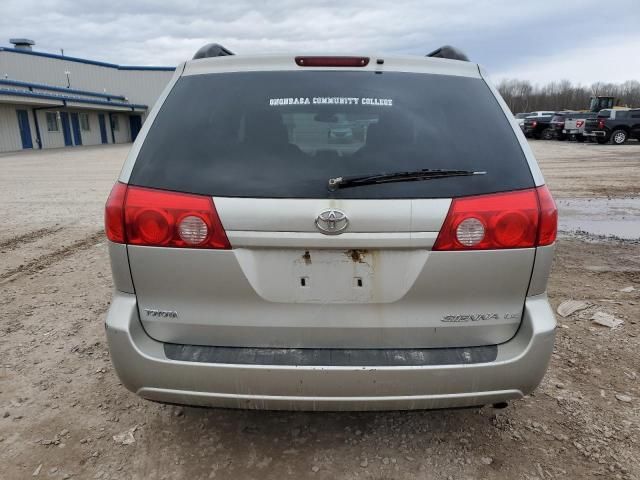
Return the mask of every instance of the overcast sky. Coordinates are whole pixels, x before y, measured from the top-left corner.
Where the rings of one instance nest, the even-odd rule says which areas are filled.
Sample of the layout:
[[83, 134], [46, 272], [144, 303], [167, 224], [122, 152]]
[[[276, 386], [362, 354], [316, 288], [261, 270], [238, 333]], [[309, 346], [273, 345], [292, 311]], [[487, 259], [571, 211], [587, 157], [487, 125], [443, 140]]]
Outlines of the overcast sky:
[[565, 79], [584, 84], [600, 81], [640, 80], [640, 0], [528, 0], [452, 0], [430, 1], [316, 0], [312, 2], [289, 0], [264, 1], [236, 0], [200, 2], [193, 0], [168, 1], [134, 0], [95, 1], [91, 0], [3, 0], [0, 31], [7, 38], [0, 38], [0, 45], [7, 46], [9, 37], [26, 37], [36, 41], [36, 50], [58, 53], [62, 47], [67, 55], [124, 64], [149, 65], [172, 65], [189, 58], [204, 44], [215, 40], [238, 54], [284, 52], [327, 52], [424, 54], [443, 44], [451, 44], [465, 51], [473, 61], [483, 64], [495, 80], [507, 77], [526, 79], [536, 83]]

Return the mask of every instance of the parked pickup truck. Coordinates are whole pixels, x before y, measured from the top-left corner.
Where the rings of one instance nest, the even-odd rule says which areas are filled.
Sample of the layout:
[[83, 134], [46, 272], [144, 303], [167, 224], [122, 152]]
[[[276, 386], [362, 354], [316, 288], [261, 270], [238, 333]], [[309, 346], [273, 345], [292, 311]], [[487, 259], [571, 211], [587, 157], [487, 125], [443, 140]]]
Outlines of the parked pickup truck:
[[565, 117], [563, 131], [562, 129], [562, 134], [572, 140], [575, 140], [579, 142], [584, 142], [586, 138], [584, 135], [585, 125], [587, 119], [596, 118], [597, 113], [591, 112], [575, 112], [577, 113], [570, 114]]
[[640, 109], [604, 109], [599, 112], [596, 118], [586, 120], [584, 135], [595, 138], [598, 143], [602, 144], [610, 142], [616, 145], [624, 144], [630, 138], [640, 139]]
[[515, 118], [518, 125], [522, 129], [524, 124], [524, 120], [528, 117], [534, 114], [532, 113], [522, 112], [524, 113], [518, 113], [514, 115], [514, 119]]
[[539, 115], [528, 117], [525, 120], [523, 127], [523, 131], [526, 137], [529, 138], [542, 139], [540, 138], [548, 139], [552, 139], [552, 131], [550, 128], [550, 123], [554, 114], [553, 112], [535, 112], [538, 113], [545, 113], [545, 115]]
[[550, 124], [551, 134], [551, 138], [555, 138], [559, 140], [564, 140], [568, 137], [564, 132], [565, 125], [565, 121], [568, 115], [574, 114], [576, 112], [568, 111], [562, 111], [554, 114], [551, 120]]

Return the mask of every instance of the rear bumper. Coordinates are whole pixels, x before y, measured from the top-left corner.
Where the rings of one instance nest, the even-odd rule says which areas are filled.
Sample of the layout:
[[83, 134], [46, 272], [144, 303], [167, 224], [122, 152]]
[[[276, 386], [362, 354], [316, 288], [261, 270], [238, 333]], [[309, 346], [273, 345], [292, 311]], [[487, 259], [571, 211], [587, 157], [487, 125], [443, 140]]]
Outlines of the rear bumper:
[[488, 404], [520, 398], [535, 389], [544, 375], [553, 349], [556, 321], [545, 294], [527, 298], [522, 323], [516, 335], [509, 341], [498, 346], [497, 360], [488, 363], [389, 367], [265, 365], [208, 363], [171, 360], [165, 355], [164, 344], [149, 337], [143, 329], [139, 320], [135, 295], [116, 292], [106, 319], [106, 330], [112, 362], [121, 381], [128, 389], [149, 400], [183, 404], [237, 408], [301, 410], [387, 410], [461, 407]]
[[583, 133], [585, 136], [604, 137], [607, 135], [607, 132], [603, 130], [594, 130], [590, 131], [586, 131]]

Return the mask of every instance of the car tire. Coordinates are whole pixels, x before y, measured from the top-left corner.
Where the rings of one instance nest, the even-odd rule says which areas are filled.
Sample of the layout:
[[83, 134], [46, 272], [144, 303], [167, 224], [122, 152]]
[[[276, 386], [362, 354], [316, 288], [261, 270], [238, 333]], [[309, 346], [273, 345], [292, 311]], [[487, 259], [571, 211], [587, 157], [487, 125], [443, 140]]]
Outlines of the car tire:
[[600, 137], [596, 137], [596, 141], [597, 143], [602, 145], [603, 144], [607, 144], [609, 140], [610, 139]]
[[541, 134], [542, 139], [547, 140], [551, 140], [553, 137], [553, 132], [550, 128], [546, 128], [548, 129], [543, 130]]
[[621, 129], [617, 129], [612, 132], [610, 139], [611, 143], [615, 145], [621, 145], [625, 143], [628, 139], [628, 134], [625, 130]]
[[578, 134], [574, 136], [576, 141], [579, 143], [584, 143], [585, 141], [585, 137], [583, 135], [579, 134]]

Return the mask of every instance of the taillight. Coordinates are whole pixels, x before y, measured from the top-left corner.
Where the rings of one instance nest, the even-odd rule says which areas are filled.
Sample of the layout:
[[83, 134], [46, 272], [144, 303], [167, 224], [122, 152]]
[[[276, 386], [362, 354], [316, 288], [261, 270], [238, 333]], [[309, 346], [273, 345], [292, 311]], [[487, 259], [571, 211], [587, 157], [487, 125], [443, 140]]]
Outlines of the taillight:
[[294, 58], [297, 65], [303, 67], [363, 67], [369, 64], [369, 57], [336, 56], [298, 56]]
[[603, 120], [598, 120], [598, 127], [596, 128], [603, 129], [605, 128], [605, 121]]
[[127, 189], [127, 185], [117, 182], [112, 189], [105, 206], [105, 233], [110, 241], [118, 243], [125, 243], [124, 214], [124, 205]]
[[537, 125], [537, 121], [533, 120], [535, 121], [532, 121], [531, 126], [535, 128]]
[[536, 189], [459, 198], [453, 200], [447, 216], [432, 250], [476, 250], [526, 248], [553, 243], [556, 237], [557, 219], [557, 210], [548, 189], [544, 186]]
[[545, 186], [541, 186], [536, 189], [538, 197], [539, 207], [540, 212], [539, 221], [537, 243], [538, 246], [543, 246], [552, 244], [556, 240], [557, 232], [558, 214], [556, 205], [547, 187]]
[[105, 228], [109, 239], [114, 242], [136, 245], [187, 248], [229, 249], [230, 245], [211, 198], [206, 196], [178, 193], [125, 185], [118, 182], [114, 187], [107, 203], [105, 214]]
[[577, 120], [576, 123], [576, 127], [579, 128], [583, 126], [585, 122], [582, 120]]

